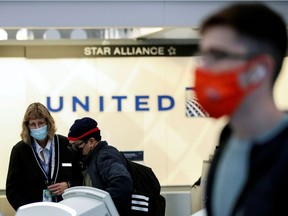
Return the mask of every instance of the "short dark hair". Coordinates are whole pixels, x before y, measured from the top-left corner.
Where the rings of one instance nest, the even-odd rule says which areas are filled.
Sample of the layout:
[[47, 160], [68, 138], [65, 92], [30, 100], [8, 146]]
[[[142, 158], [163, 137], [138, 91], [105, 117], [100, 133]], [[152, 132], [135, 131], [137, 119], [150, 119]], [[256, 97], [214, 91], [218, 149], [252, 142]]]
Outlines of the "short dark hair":
[[[271, 9], [262, 3], [239, 3], [237, 4], [231, 5], [217, 12], [213, 15], [209, 17], [202, 23], [201, 30], [201, 34], [205, 33], [205, 31], [211, 27], [218, 26], [227, 26], [233, 29], [240, 37], [244, 37], [252, 41], [257, 47], [258, 53], [266, 53], [271, 55], [274, 59], [276, 64], [274, 73], [273, 84], [277, 78], [282, 66], [284, 57], [286, 56], [287, 46], [287, 31], [285, 23], [282, 17]], [[252, 49], [254, 47], [249, 47]]]

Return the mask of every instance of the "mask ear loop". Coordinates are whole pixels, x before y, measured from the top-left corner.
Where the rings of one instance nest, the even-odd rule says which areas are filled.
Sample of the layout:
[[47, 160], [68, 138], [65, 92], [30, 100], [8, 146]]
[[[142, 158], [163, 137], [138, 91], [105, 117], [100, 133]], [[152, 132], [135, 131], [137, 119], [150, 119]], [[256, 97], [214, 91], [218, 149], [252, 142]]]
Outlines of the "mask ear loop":
[[254, 72], [251, 76], [250, 78], [250, 82], [255, 84], [262, 80], [265, 76], [266, 72], [264, 66], [262, 65], [258, 65], [260, 66], [257, 66]]
[[250, 64], [251, 66], [256, 64], [257, 63], [261, 64], [263, 69], [265, 73], [268, 72], [268, 73], [272, 73], [274, 65], [275, 65], [274, 59], [268, 54], [261, 54], [257, 55], [253, 58], [250, 60]]
[[[250, 73], [254, 73], [248, 76], [251, 76], [248, 78], [249, 80], [247, 84], [247, 91], [251, 91], [259, 86], [264, 79], [265, 75], [266, 75], [267, 71], [264, 65], [265, 65], [266, 62], [265, 61], [266, 55], [258, 55], [258, 56], [250, 60], [250, 61], [247, 65], [247, 72]], [[258, 64], [260, 65], [255, 65]]]

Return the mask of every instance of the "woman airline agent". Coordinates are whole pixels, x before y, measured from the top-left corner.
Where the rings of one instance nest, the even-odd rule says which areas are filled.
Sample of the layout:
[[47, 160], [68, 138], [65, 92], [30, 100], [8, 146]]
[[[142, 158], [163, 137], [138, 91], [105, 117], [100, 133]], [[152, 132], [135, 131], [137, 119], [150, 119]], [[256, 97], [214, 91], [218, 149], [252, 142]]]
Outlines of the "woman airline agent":
[[13, 147], [10, 157], [6, 186], [6, 195], [9, 202], [16, 211], [21, 206], [30, 203], [44, 201], [58, 202], [62, 200], [62, 193], [69, 187], [82, 184], [82, 174], [79, 166], [73, 158], [72, 153], [68, 147], [69, 143], [68, 139], [61, 135], [55, 134], [56, 129], [54, 120], [47, 108], [40, 103], [31, 103], [27, 109], [22, 124], [21, 140]]

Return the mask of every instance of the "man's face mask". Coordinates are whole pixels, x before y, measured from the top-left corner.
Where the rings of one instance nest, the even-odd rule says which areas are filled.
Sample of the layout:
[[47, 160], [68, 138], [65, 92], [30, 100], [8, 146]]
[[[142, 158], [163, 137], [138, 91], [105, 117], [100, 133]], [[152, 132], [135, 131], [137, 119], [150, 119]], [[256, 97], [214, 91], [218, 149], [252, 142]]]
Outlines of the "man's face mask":
[[[78, 147], [84, 143], [85, 142], [80, 142], [82, 143], [76, 144], [74, 145], [70, 143], [69, 145], [69, 149], [70, 149], [73, 155], [73, 156], [77, 161], [78, 162], [81, 169], [81, 170], [85, 170], [86, 169], [86, 165], [84, 164], [83, 159], [87, 156], [83, 155], [83, 149], [81, 146], [80, 148]], [[86, 145], [85, 143], [84, 146]]]
[[[250, 60], [245, 64], [235, 68], [223, 71], [214, 71], [199, 67], [195, 71], [195, 88], [197, 97], [200, 104], [209, 114], [210, 116], [215, 118], [219, 118], [225, 115], [230, 116], [236, 109], [240, 104], [244, 97], [256, 88], [260, 82], [255, 80], [254, 84], [250, 84], [245, 87], [241, 87], [240, 76], [248, 71], [255, 64], [256, 60]], [[262, 69], [262, 75], [261, 79], [265, 73]]]
[[83, 153], [83, 149], [87, 143], [86, 143], [83, 141], [77, 144], [71, 144], [70, 142], [69, 147], [72, 152], [74, 156], [76, 156], [77, 159], [80, 160], [84, 157]]

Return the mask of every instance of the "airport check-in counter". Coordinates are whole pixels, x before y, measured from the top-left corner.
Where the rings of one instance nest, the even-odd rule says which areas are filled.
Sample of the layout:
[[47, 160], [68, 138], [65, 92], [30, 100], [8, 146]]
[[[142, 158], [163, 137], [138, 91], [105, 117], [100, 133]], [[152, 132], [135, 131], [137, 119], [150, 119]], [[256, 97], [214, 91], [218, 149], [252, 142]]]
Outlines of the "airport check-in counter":
[[201, 177], [200, 186], [194, 186], [190, 185], [182, 186], [161, 186], [161, 194], [165, 197], [166, 201], [166, 212], [165, 216], [180, 216], [199, 215], [206, 215], [204, 210], [205, 206], [205, 190], [207, 179], [207, 175], [210, 165], [211, 159], [203, 161]]
[[[204, 160], [202, 169], [200, 186], [184, 185], [180, 186], [174, 185], [176, 186], [161, 186], [161, 194], [165, 197], [166, 201], [166, 212], [165, 216], [187, 216], [195, 214], [202, 210], [205, 206], [205, 200], [204, 193], [206, 184], [206, 180], [207, 172], [209, 168], [210, 164], [210, 160]], [[15, 212], [13, 208], [9, 204], [5, 195], [5, 191], [1, 191], [0, 200], [0, 208], [4, 216], [14, 216]]]

